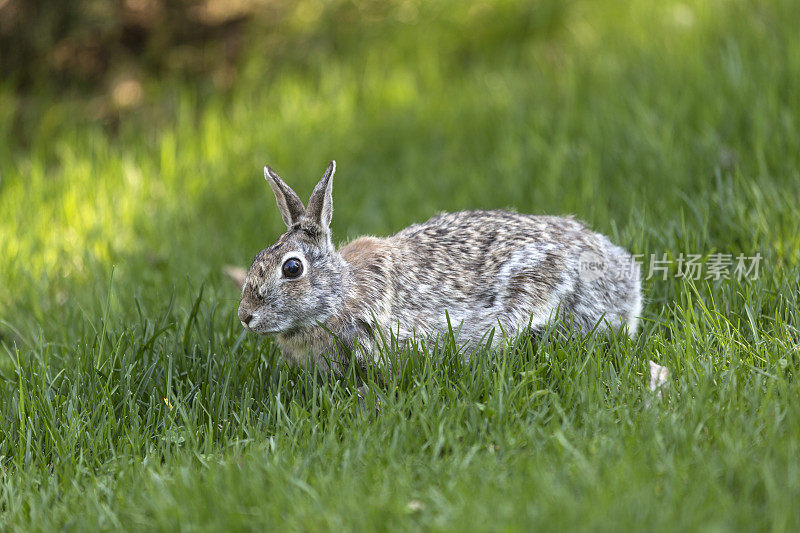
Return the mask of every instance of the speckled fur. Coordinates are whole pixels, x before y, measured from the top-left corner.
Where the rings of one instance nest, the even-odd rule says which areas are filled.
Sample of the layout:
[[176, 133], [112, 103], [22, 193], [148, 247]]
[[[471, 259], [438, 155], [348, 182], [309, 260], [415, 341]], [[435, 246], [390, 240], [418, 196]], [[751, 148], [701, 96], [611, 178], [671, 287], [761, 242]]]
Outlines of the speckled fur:
[[[332, 162], [305, 209], [296, 194], [268, 167], [264, 173], [276, 196], [288, 232], [256, 256], [243, 286], [239, 316], [246, 328], [260, 334], [275, 334], [285, 356], [298, 365], [314, 364], [325, 370], [341, 371], [354, 356], [358, 364], [367, 365], [376, 361], [372, 343], [378, 330], [393, 334], [401, 344], [413, 338], [430, 338], [447, 330], [446, 312], [454, 330], [460, 328], [458, 342], [475, 346], [495, 327], [494, 343], [502, 342], [499, 325], [508, 336], [529, 330], [537, 332], [552, 322], [571, 323], [571, 330], [586, 333], [597, 327], [626, 328], [631, 337], [636, 333], [641, 306], [639, 268], [627, 252], [571, 217], [534, 216], [499, 210], [444, 213], [385, 238], [361, 237], [336, 250], [332, 244], [329, 226], [332, 213], [332, 178], [336, 165]], [[586, 252], [603, 259], [604, 274], [596, 279], [587, 279], [579, 268], [579, 260]], [[281, 275], [282, 260], [290, 256], [303, 257], [305, 271], [300, 279], [287, 279]], [[352, 349], [357, 337], [359, 350]]]

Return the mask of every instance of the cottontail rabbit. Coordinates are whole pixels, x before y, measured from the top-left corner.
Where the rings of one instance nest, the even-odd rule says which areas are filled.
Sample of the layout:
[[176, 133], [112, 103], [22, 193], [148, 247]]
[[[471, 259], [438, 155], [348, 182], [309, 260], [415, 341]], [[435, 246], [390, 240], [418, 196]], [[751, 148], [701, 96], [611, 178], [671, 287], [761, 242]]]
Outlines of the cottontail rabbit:
[[[529, 215], [506, 211], [469, 211], [440, 214], [423, 223], [413, 225], [390, 237], [360, 237], [337, 250], [331, 241], [332, 183], [336, 162], [331, 162], [309, 199], [308, 206], [267, 166], [264, 175], [274, 193], [287, 231], [274, 244], [258, 253], [243, 281], [238, 316], [245, 328], [255, 333], [275, 335], [283, 354], [296, 364], [314, 363], [324, 370], [340, 371], [351, 361], [363, 366], [378, 361], [373, 349], [379, 331], [401, 344], [412, 338], [430, 338], [448, 330], [448, 319], [453, 330], [458, 329], [458, 343], [478, 345], [493, 327], [509, 336], [525, 331], [538, 332], [554, 321], [584, 334], [596, 327], [625, 328], [631, 337], [636, 333], [641, 305], [639, 268], [628, 252], [573, 218]], [[495, 343], [503, 340], [503, 335], [494, 335]]]

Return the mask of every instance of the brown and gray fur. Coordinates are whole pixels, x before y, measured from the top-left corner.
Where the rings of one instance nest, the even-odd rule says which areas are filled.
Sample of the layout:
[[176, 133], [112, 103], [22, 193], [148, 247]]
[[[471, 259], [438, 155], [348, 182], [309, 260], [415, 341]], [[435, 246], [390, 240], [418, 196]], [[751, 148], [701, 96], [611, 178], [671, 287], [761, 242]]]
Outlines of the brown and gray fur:
[[[528, 331], [538, 332], [555, 320], [585, 334], [596, 328], [626, 329], [630, 337], [636, 334], [641, 307], [640, 272], [629, 253], [571, 217], [531, 216], [507, 211], [469, 211], [441, 214], [389, 237], [361, 237], [336, 250], [331, 240], [332, 186], [335, 165], [332, 161], [305, 208], [296, 193], [267, 166], [265, 176], [274, 193], [287, 230], [274, 244], [258, 253], [244, 281], [238, 315], [245, 328], [258, 334], [274, 334], [285, 357], [298, 365], [315, 364], [324, 370], [340, 371], [351, 361], [363, 366], [378, 361], [372, 347], [379, 329], [385, 336], [394, 335], [400, 345], [412, 339], [429, 339], [447, 331], [447, 316], [460, 344], [478, 345], [493, 327], [509, 336]], [[304, 273], [295, 280], [282, 275], [282, 264], [289, 258], [301, 259]], [[581, 260], [586, 257], [599, 259], [603, 267], [601, 275], [583, 275]], [[502, 342], [504, 335], [495, 334], [495, 344]]]

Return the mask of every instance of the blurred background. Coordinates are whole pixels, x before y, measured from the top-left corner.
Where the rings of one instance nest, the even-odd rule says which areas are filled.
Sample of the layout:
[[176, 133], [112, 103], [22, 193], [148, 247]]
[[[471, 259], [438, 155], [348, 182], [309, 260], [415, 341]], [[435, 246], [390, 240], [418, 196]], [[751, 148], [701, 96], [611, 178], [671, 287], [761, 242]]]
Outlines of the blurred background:
[[[40, 329], [59, 338], [78, 315], [97, 316], [108, 298], [120, 316], [161, 309], [175, 293], [181, 299], [205, 282], [219, 306], [235, 308], [236, 293], [219, 272], [225, 263], [248, 265], [255, 252], [277, 238], [283, 227], [261, 169], [269, 163], [305, 198], [331, 158], [336, 160], [334, 239], [339, 242], [363, 233], [389, 234], [442, 210], [512, 207], [524, 212], [574, 214], [636, 253], [752, 253], [765, 247], [773, 264], [796, 264], [800, 102], [800, 4], [794, 0], [625, 1], [539, 0], [535, 1], [309, 0], [0, 0], [0, 318], [0, 336], [11, 339]], [[671, 285], [651, 286], [649, 301], [660, 304], [675, 296]]]

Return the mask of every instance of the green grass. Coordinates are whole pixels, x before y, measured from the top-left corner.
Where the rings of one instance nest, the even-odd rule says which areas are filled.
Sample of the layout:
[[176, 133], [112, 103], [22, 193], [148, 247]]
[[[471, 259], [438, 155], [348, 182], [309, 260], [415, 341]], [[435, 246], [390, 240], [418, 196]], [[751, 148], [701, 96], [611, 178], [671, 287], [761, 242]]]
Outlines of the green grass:
[[[406, 529], [797, 530], [800, 526], [800, 305], [800, 3], [779, 0], [752, 2], [542, 2], [529, 6], [503, 1], [470, 7], [455, 3], [396, 2], [376, 17], [351, 7], [314, 14], [313, 3], [301, 3], [293, 26], [283, 29], [284, 48], [253, 31], [233, 89], [220, 92], [201, 80], [148, 80], [143, 107], [110, 124], [91, 119], [92, 100], [48, 91], [22, 97], [0, 89], [0, 529], [307, 529]], [[364, 233], [387, 234], [442, 210], [507, 207], [534, 213], [574, 214], [637, 254], [762, 254], [760, 279], [689, 282], [671, 275], [645, 281], [644, 329], [635, 342], [615, 335], [570, 342], [549, 338], [461, 361], [451, 347], [410, 352], [386, 387], [372, 382], [367, 403], [382, 405], [377, 416], [360, 408], [352, 391], [355, 376], [338, 380], [289, 368], [270, 340], [244, 336], [235, 314], [238, 293], [220, 272], [225, 263], [246, 265], [258, 250], [278, 236], [283, 225], [260, 170], [268, 162], [305, 197], [331, 157], [337, 160], [333, 237], [340, 242]], [[647, 390], [647, 359], [669, 366], [673, 375], [660, 401]]]

